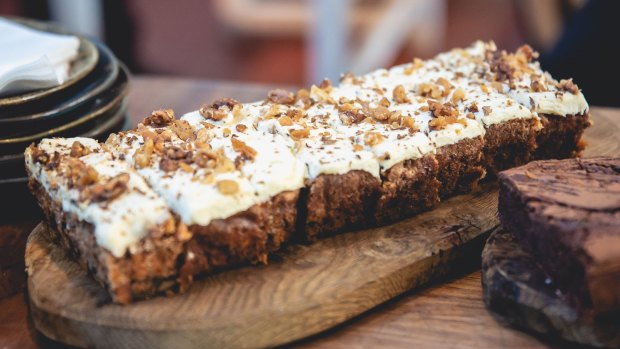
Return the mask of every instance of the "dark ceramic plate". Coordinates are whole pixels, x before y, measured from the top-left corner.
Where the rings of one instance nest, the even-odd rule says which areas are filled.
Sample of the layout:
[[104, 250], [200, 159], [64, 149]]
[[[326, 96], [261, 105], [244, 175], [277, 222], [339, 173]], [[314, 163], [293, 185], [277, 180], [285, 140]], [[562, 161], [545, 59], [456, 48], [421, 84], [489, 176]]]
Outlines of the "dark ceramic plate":
[[[0, 200], [0, 210], [5, 218], [17, 219], [28, 218], [40, 213], [36, 201], [27, 188], [27, 179], [25, 171], [24, 158], [23, 153], [10, 156], [11, 161], [6, 161], [10, 157], [4, 156], [0, 156], [0, 173], [2, 173], [0, 180], [0, 193], [2, 193], [4, 200]], [[117, 132], [127, 127], [126, 100], [123, 100], [119, 109], [109, 118], [108, 122], [82, 135], [82, 136], [96, 138], [101, 141], [104, 141], [110, 133]], [[5, 177], [3, 174], [13, 172], [13, 178]]]
[[22, 151], [31, 143], [47, 137], [61, 137], [82, 134], [88, 130], [107, 121], [110, 112], [117, 109], [128, 92], [129, 74], [123, 66], [118, 77], [113, 86], [95, 99], [93, 106], [88, 113], [79, 115], [76, 119], [60, 126], [34, 134], [25, 136], [0, 139], [0, 155], [18, 153]]
[[17, 220], [19, 219], [35, 217], [40, 212], [35, 199], [30, 193], [27, 186], [27, 177], [19, 177], [21, 178], [0, 179], [0, 191], [3, 195], [3, 200], [0, 200], [0, 208], [3, 218], [8, 220], [9, 218]]
[[[50, 88], [7, 97], [0, 98], [0, 107], [21, 105], [28, 102], [46, 97], [71, 86], [83, 78], [95, 68], [99, 55], [95, 45], [86, 39], [76, 35], [80, 41], [80, 45], [78, 51], [78, 57], [72, 63], [69, 72], [68, 79], [63, 84]], [[20, 18], [13, 18], [7, 17], [6, 19], [12, 20], [30, 27], [39, 30], [62, 34], [75, 35], [61, 28], [55, 24]]]
[[16, 137], [55, 127], [69, 121], [92, 108], [92, 104], [97, 96], [110, 87], [116, 80], [119, 70], [117, 60], [105, 45], [97, 43], [100, 58], [94, 71], [74, 86], [81, 88], [68, 98], [60, 100], [42, 111], [36, 111], [41, 108], [36, 105], [39, 101], [33, 102], [30, 108], [25, 105], [21, 108], [5, 111], [0, 119], [0, 137]]
[[[98, 139], [100, 141], [105, 141], [110, 133], [117, 132], [127, 127], [128, 116], [126, 115], [127, 103], [126, 97], [103, 118], [101, 123], [96, 125], [91, 129], [77, 135], [78, 136]], [[23, 150], [21, 152], [14, 154], [0, 156], [0, 181], [14, 178], [18, 178], [26, 176], [24, 165], [24, 161]]]

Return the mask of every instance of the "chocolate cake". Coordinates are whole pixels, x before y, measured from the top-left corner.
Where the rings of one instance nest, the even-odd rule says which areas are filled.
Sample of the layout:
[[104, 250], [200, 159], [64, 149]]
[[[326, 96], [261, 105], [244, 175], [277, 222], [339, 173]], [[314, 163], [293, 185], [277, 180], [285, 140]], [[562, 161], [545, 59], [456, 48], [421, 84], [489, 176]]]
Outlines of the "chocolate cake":
[[499, 174], [500, 191], [499, 200], [499, 213], [503, 227], [514, 234], [517, 239], [532, 254], [559, 289], [569, 297], [573, 305], [585, 311], [602, 312], [620, 309], [620, 158], [599, 157], [597, 158], [535, 161], [521, 167], [510, 169]]
[[[589, 125], [588, 105], [581, 91], [569, 80], [556, 81], [536, 63], [537, 54], [525, 45], [513, 53], [498, 50], [493, 43], [477, 42], [469, 48], [452, 50], [425, 61], [420, 60], [359, 76], [345, 74], [338, 85], [326, 81], [295, 93], [277, 89], [268, 93], [265, 100], [243, 104], [229, 98], [219, 99], [177, 119], [172, 110], [156, 110], [134, 129], [110, 135], [104, 145], [88, 139], [47, 139], [25, 151], [32, 190], [50, 219], [63, 239], [89, 264], [101, 282], [107, 286], [114, 301], [127, 302], [159, 292], [186, 287], [195, 275], [244, 263], [266, 263], [268, 254], [290, 241], [308, 241], [347, 230], [392, 222], [431, 208], [446, 197], [474, 190], [484, 177], [537, 158], [574, 156], [580, 152], [582, 131]], [[145, 182], [142, 190], [172, 222], [164, 235], [152, 232], [161, 224], [159, 217], [137, 214], [141, 219], [113, 229], [101, 215], [90, 216], [87, 212], [122, 213], [130, 191], [123, 191], [94, 200], [87, 193], [97, 188], [118, 185], [122, 172]], [[75, 186], [71, 166], [89, 169], [95, 179]], [[142, 245], [151, 253], [160, 254], [167, 267], [144, 265]], [[119, 263], [131, 265], [113, 276], [106, 272]], [[166, 234], [183, 237], [168, 244], [158, 245]], [[104, 166], [94, 160], [105, 158]]]

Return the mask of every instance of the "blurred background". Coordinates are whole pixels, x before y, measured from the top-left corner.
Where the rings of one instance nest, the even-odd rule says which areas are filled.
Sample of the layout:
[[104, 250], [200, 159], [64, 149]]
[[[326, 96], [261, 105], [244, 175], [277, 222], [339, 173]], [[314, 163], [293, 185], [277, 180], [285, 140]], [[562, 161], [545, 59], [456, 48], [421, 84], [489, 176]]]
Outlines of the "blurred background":
[[617, 62], [620, 30], [616, 24], [620, 1], [612, 0], [307, 0], [33, 0], [0, 0], [0, 15], [28, 17], [59, 22], [73, 31], [98, 38], [106, 42], [118, 57], [128, 65], [134, 74], [159, 74], [201, 78], [299, 85], [318, 82], [325, 77], [336, 79], [341, 72], [365, 73], [373, 69], [410, 61], [414, 56], [428, 58], [446, 49], [468, 45], [476, 40], [494, 40], [500, 48], [512, 50], [526, 42], [542, 53], [541, 62], [556, 78], [574, 77], [592, 105], [620, 105], [620, 98], [615, 97], [615, 80], [620, 78]]

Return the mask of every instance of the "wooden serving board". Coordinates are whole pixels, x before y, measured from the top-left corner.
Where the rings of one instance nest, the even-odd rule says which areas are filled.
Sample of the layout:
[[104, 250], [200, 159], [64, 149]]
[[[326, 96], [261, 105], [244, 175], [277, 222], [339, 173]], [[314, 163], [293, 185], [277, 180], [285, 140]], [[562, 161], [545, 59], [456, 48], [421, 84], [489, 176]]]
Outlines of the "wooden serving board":
[[[497, 226], [497, 188], [490, 183], [479, 193], [459, 196], [446, 201], [433, 210], [393, 225], [343, 234], [305, 246], [292, 246], [264, 266], [248, 267], [222, 272], [195, 283], [186, 294], [167, 298], [161, 297], [125, 306], [102, 303], [106, 297], [103, 290], [50, 240], [46, 226], [42, 223], [32, 233], [27, 244], [26, 253], [30, 307], [35, 327], [45, 335], [58, 341], [82, 347], [113, 347], [118, 348], [143, 347], [157, 348], [174, 347], [264, 347], [286, 343], [317, 333], [341, 323], [403, 292], [468, 264], [479, 266], [482, 247], [487, 234]], [[595, 125], [587, 131], [588, 155], [620, 155], [619, 129], [613, 122], [594, 116]]]

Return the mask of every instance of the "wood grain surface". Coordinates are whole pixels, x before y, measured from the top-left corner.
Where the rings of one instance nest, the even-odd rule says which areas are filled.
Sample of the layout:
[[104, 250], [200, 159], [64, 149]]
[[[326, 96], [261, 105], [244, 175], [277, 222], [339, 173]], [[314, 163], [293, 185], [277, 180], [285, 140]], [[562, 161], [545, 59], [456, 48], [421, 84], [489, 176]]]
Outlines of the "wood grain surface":
[[[431, 284], [405, 293], [336, 327], [289, 345], [293, 347], [319, 347], [334, 348], [379, 347], [407, 348], [414, 347], [507, 348], [527, 348], [571, 347], [571, 345], [533, 336], [505, 327], [489, 315], [482, 300], [479, 271], [474, 267], [468, 271], [454, 273]], [[161, 107], [173, 107], [179, 114], [196, 108], [196, 104], [225, 95], [234, 97], [244, 102], [262, 98], [270, 87], [150, 77], [139, 77], [134, 80], [130, 95], [130, 113], [134, 124], [152, 110]], [[0, 300], [0, 348], [60, 348], [65, 346], [42, 337], [33, 328], [27, 313], [27, 295], [22, 293]], [[618, 131], [620, 124], [620, 109], [596, 108], [592, 109], [596, 125], [586, 133], [588, 139], [615, 136], [615, 140], [604, 143], [592, 142], [585, 155], [595, 155], [599, 150], [611, 147], [618, 148]]]

